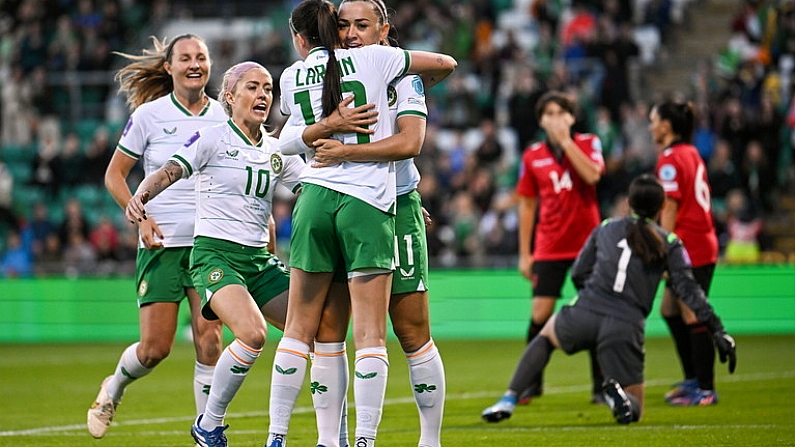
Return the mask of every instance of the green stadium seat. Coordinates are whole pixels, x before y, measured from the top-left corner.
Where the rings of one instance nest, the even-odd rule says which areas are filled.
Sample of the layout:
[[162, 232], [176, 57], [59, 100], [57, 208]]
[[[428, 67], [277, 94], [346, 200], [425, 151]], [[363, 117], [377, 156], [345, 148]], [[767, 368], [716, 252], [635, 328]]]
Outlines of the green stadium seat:
[[21, 162], [31, 163], [35, 157], [37, 152], [34, 145], [4, 144], [0, 149], [0, 158], [4, 163]]
[[17, 183], [13, 188], [13, 198], [14, 208], [22, 211], [26, 216], [32, 212], [33, 204], [45, 200], [45, 193], [43, 189], [37, 186], [26, 185]]
[[92, 119], [82, 119], [76, 123], [73, 130], [77, 133], [79, 137], [84, 148], [89, 144], [92, 139], [97, 128], [99, 128], [102, 124], [100, 121]]
[[15, 186], [28, 183], [32, 177], [32, 164], [28, 162], [24, 161], [16, 161], [12, 162], [6, 162], [6, 167], [10, 172], [14, 180], [14, 184]]
[[105, 190], [97, 186], [87, 184], [85, 185], [81, 185], [76, 188], [74, 192], [76, 197], [81, 203], [84, 209], [95, 208], [102, 204]]

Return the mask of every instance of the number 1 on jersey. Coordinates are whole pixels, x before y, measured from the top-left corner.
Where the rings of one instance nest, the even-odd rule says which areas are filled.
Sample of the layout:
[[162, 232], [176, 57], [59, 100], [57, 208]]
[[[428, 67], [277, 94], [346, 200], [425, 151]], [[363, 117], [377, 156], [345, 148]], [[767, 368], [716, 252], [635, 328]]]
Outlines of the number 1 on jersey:
[[617, 247], [621, 248], [622, 252], [619, 258], [617, 269], [616, 278], [613, 287], [613, 292], [621, 293], [625, 286], [628, 266], [631, 256], [631, 250], [625, 237], [618, 242]]

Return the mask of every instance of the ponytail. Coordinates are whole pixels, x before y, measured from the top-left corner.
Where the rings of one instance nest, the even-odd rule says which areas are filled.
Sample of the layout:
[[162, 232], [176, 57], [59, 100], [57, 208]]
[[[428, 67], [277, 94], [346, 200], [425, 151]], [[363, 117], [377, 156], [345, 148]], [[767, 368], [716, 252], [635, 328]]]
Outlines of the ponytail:
[[329, 116], [335, 111], [342, 98], [341, 74], [334, 50], [341, 47], [338, 30], [338, 16], [337, 11], [333, 4], [325, 0], [304, 0], [293, 10], [289, 22], [291, 28], [294, 33], [301, 34], [312, 47], [322, 46], [327, 50], [328, 56], [325, 73], [323, 77], [323, 83], [322, 104], [323, 116]]
[[627, 242], [632, 252], [638, 255], [646, 266], [659, 266], [666, 257], [667, 251], [662, 236], [651, 226], [648, 219], [643, 217], [637, 216], [628, 227], [626, 235]]
[[114, 51], [112, 53], [132, 61], [117, 72], [114, 79], [120, 83], [119, 92], [127, 95], [127, 104], [131, 112], [135, 110], [138, 106], [171, 93], [174, 87], [172, 77], [166, 70], [164, 64], [171, 61], [174, 45], [181, 40], [192, 39], [204, 42], [202, 38], [193, 34], [181, 34], [169, 42], [165, 39], [161, 41], [155, 37], [151, 37], [153, 49], [143, 49], [142, 55], [133, 55]]
[[323, 83], [322, 106], [323, 116], [330, 116], [336, 109], [338, 105], [342, 100], [341, 76], [338, 62], [335, 53], [335, 49], [341, 47], [338, 29], [338, 14], [332, 3], [324, 2], [324, 7], [319, 8], [317, 21], [318, 25], [318, 33], [321, 44], [327, 49], [328, 57]]
[[643, 174], [633, 180], [629, 188], [629, 204], [633, 211], [633, 220], [627, 229], [626, 238], [630, 249], [640, 257], [646, 266], [657, 266], [663, 262], [667, 254], [665, 243], [661, 235], [651, 224], [651, 220], [655, 218], [661, 208], [665, 198], [664, 190], [655, 177], [649, 174]]

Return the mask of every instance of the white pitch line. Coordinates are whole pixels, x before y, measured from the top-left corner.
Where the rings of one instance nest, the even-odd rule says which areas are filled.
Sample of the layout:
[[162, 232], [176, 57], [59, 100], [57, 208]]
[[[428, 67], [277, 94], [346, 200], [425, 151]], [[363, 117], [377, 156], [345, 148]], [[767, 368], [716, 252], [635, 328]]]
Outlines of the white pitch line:
[[[44, 427], [21, 430], [0, 431], [0, 437], [32, 436], [45, 435], [55, 433], [66, 435], [71, 431], [86, 430], [86, 424], [73, 424], [69, 425]], [[721, 377], [721, 382], [746, 382], [776, 380], [795, 377], [795, 370], [778, 373], [759, 373], [725, 376]], [[152, 425], [179, 422], [190, 422], [194, 421], [194, 416], [179, 416], [175, 417], [138, 419], [114, 422], [112, 426], [131, 426]], [[591, 384], [560, 387], [551, 387], [545, 388], [545, 394], [562, 394], [583, 392], [591, 389]], [[494, 396], [500, 393], [493, 391], [482, 391], [475, 393], [464, 393], [447, 396], [446, 400], [457, 400], [476, 399]], [[264, 417], [268, 416], [268, 411], [255, 411], [229, 414], [228, 418], [243, 418]], [[401, 397], [403, 398], [385, 399], [385, 405], [405, 404], [414, 402], [413, 397]], [[710, 425], [709, 427], [724, 428], [764, 428], [777, 427], [774, 425], [739, 425], [717, 426]], [[658, 379], [646, 382], [646, 386], [656, 386], [670, 384], [676, 381], [676, 379]], [[665, 427], [685, 430], [692, 429], [703, 429], [703, 426], [674, 425]], [[315, 410], [311, 407], [296, 407], [293, 414], [302, 414], [309, 413]], [[525, 428], [512, 428], [524, 431], [540, 431], [548, 429], [543, 427]], [[655, 429], [655, 426], [639, 426], [645, 429]], [[560, 430], [560, 427], [550, 427], [550, 429]], [[172, 433], [170, 432], [153, 432], [157, 433]], [[354, 408], [352, 402], [349, 407]], [[576, 426], [569, 429], [578, 429]]]

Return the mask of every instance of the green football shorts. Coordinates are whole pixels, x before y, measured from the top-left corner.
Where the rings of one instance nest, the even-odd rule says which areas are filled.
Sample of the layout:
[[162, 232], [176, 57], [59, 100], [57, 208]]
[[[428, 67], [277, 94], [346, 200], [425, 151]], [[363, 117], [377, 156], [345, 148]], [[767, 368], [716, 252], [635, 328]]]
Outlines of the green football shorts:
[[309, 272], [334, 272], [341, 258], [346, 273], [361, 269], [394, 269], [394, 238], [395, 220], [393, 215], [382, 211], [357, 198], [315, 184], [305, 184], [294, 208], [290, 250], [291, 254], [290, 266]]
[[420, 194], [415, 190], [397, 197], [397, 211], [395, 227], [396, 261], [396, 269], [393, 276], [391, 294], [397, 294], [426, 291], [428, 286], [428, 259], [426, 231]]
[[147, 304], [161, 302], [179, 302], [186, 297], [185, 288], [194, 288], [190, 272], [190, 257], [191, 247], [174, 247], [151, 250], [139, 248], [137, 252], [136, 269], [136, 281], [139, 307]]
[[266, 247], [251, 247], [224, 240], [200, 236], [195, 238], [191, 259], [191, 271], [194, 283], [202, 299], [202, 315], [209, 320], [219, 319], [208, 305], [214, 293], [229, 284], [239, 284], [247, 288], [259, 308], [289, 288], [289, 273], [280, 260], [269, 252]]

